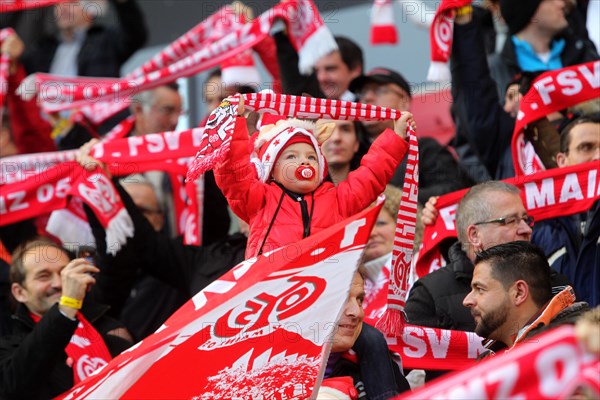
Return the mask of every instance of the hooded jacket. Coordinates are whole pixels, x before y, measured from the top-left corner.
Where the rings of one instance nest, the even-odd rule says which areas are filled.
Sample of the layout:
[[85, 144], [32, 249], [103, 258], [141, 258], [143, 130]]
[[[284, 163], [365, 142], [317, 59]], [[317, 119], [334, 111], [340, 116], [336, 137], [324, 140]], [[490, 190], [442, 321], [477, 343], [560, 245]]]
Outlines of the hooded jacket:
[[313, 192], [302, 196], [288, 191], [273, 181], [264, 184], [259, 180], [255, 167], [250, 163], [249, 138], [244, 117], [238, 117], [236, 123], [230, 149], [229, 157], [214, 170], [217, 184], [223, 192], [235, 214], [250, 225], [250, 232], [246, 254], [246, 259], [296, 242], [309, 235], [325, 229], [366, 208], [382, 193], [408, 149], [408, 142], [389, 129], [380, 135], [363, 158], [360, 167], [351, 173], [346, 181], [342, 182], [336, 187], [331, 182], [324, 182]]

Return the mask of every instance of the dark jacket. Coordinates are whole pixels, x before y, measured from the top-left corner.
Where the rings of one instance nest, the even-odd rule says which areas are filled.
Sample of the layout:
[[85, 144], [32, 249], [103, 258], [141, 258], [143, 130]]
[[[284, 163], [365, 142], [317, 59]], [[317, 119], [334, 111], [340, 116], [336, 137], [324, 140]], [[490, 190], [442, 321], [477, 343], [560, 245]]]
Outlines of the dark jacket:
[[[26, 307], [21, 304], [14, 315], [13, 330], [11, 335], [0, 338], [0, 399], [50, 399], [70, 389], [73, 385], [73, 371], [66, 363], [67, 357], [65, 350], [79, 322], [71, 320], [60, 313], [58, 305], [54, 305], [36, 325], [32, 320]], [[85, 317], [102, 336], [109, 351], [113, 357], [130, 347], [131, 343], [119, 337], [107, 334], [111, 330], [122, 327], [120, 323], [106, 316], [108, 307], [95, 304], [87, 299], [81, 311]]]
[[[565, 275], [572, 282], [577, 298], [588, 303], [592, 308], [600, 303], [600, 245], [599, 241], [600, 233], [600, 202], [596, 202], [592, 208], [586, 213], [546, 220], [536, 224], [532, 237], [532, 242], [541, 247], [549, 259], [552, 268]], [[583, 222], [585, 227], [582, 232], [581, 226]]]
[[[93, 25], [88, 31], [78, 55], [78, 76], [119, 77], [122, 64], [137, 50], [143, 46], [147, 38], [147, 30], [143, 14], [135, 0], [131, 0], [123, 2], [111, 1], [118, 19], [116, 26]], [[41, 72], [49, 72], [52, 61], [59, 44], [56, 35], [42, 37], [37, 43], [28, 48], [21, 59], [28, 73]]]
[[[419, 154], [419, 186], [418, 201], [424, 205], [431, 196], [437, 196], [452, 192], [469, 187], [475, 184], [475, 183], [463, 167], [457, 161], [447, 148], [434, 139], [429, 137], [418, 138]], [[404, 182], [404, 177], [408, 156], [406, 156], [395, 172], [390, 183], [402, 189]]]
[[[439, 328], [474, 332], [475, 324], [468, 308], [462, 305], [464, 299], [469, 292], [474, 269], [474, 265], [461, 248], [461, 244], [457, 242], [449, 248], [449, 264], [417, 280], [413, 286], [406, 302], [405, 311], [410, 324]], [[553, 288], [553, 293], [557, 293], [566, 286], [570, 284], [565, 276], [552, 270], [551, 275], [551, 281]]]
[[[504, 99], [504, 95], [507, 85], [515, 75], [521, 71], [517, 61], [514, 45], [510, 37], [507, 37], [503, 48], [501, 52], [492, 56], [489, 61], [491, 74], [497, 86], [497, 92], [501, 99]], [[561, 56], [562, 65], [566, 67], [597, 60], [599, 56], [593, 44], [589, 39], [577, 37], [569, 27], [555, 39], [565, 39], [566, 44]]]
[[462, 302], [469, 291], [474, 268], [473, 264], [462, 249], [461, 243], [457, 242], [450, 247], [449, 254], [449, 264], [417, 280], [411, 289], [405, 305], [405, 311], [410, 324], [446, 329], [469, 331], [474, 331], [475, 323], [468, 308], [463, 306]]
[[496, 179], [504, 179], [514, 176], [514, 169], [511, 148], [511, 141], [515, 123], [515, 119], [505, 112], [500, 104], [504, 97], [504, 93], [499, 97], [496, 88], [496, 83], [491, 76], [477, 19], [471, 22], [463, 25], [455, 24], [452, 55], [452, 84], [456, 94], [455, 102], [459, 105], [458, 117], [464, 126], [461, 131], [467, 138], [469, 144], [487, 169], [488, 173]]
[[114, 257], [106, 253], [105, 231], [89, 208], [85, 208], [98, 248], [99, 265], [102, 271], [97, 280], [97, 285], [102, 296], [99, 300], [114, 307], [116, 312], [120, 312], [138, 276], [138, 269], [177, 289], [190, 298], [244, 259], [247, 238], [241, 233], [231, 235], [224, 239], [205, 246], [184, 245], [182, 237], [167, 239], [160, 233], [155, 231], [147, 220], [137, 208], [131, 198], [118, 182], [114, 183], [134, 224], [135, 233]]

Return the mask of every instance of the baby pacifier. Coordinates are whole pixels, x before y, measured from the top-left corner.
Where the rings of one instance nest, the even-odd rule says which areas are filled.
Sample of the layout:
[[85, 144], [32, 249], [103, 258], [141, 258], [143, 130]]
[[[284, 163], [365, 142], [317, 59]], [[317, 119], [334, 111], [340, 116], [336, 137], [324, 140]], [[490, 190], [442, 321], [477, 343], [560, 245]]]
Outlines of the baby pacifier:
[[311, 166], [301, 165], [296, 169], [295, 174], [295, 176], [300, 180], [311, 180], [315, 175], [315, 169]]

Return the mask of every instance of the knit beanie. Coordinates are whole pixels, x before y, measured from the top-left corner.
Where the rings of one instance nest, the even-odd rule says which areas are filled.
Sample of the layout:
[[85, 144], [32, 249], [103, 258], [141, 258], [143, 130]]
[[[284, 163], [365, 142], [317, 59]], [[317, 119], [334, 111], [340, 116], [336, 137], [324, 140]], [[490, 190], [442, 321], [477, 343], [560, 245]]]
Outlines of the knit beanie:
[[279, 155], [285, 148], [294, 143], [307, 143], [312, 145], [317, 155], [319, 167], [319, 184], [321, 184], [327, 174], [327, 163], [321, 151], [321, 144], [332, 134], [335, 124], [331, 123], [318, 125], [314, 122], [310, 121], [295, 119], [287, 119], [278, 121], [274, 124], [262, 126], [255, 139], [253, 145], [253, 150], [251, 154], [251, 161], [255, 166], [260, 180], [266, 183], [270, 179], [275, 164]]
[[509, 29], [509, 33], [512, 35], [516, 34], [525, 28], [530, 23], [542, 0], [500, 0], [500, 8], [501, 14]]

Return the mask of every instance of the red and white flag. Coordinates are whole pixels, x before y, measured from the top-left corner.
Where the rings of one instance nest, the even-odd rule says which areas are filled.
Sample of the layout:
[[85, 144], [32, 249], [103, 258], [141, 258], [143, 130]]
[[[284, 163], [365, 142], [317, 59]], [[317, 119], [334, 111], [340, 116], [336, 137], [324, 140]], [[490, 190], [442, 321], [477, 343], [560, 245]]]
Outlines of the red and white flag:
[[273, 399], [310, 398], [316, 391], [323, 375], [332, 337], [347, 296], [352, 278], [381, 206], [379, 205], [294, 244], [243, 262], [196, 295], [178, 311], [156, 332], [111, 361], [108, 365], [59, 398], [66, 399], [93, 398], [193, 398], [202, 399], [243, 398], [264, 398]]
[[525, 175], [541, 171], [545, 169], [541, 161], [535, 152], [531, 143], [525, 141], [524, 130], [528, 124], [554, 112], [563, 110], [580, 103], [600, 97], [600, 61], [594, 61], [547, 72], [536, 78], [530, 89], [521, 100], [512, 140], [512, 150], [514, 166], [516, 175]]
[[571, 398], [579, 386], [584, 386], [593, 390], [593, 396], [600, 396], [600, 364], [598, 355], [586, 352], [578, 342], [572, 326], [562, 326], [535, 337], [509, 351], [477, 364], [470, 368], [440, 379], [413, 392], [397, 397], [397, 399], [506, 399], [510, 398], [529, 399], [564, 399]]
[[437, 10], [430, 28], [430, 53], [431, 61], [426, 80], [440, 82], [447, 82], [451, 80], [450, 70], [447, 64], [450, 58], [452, 46], [455, 10], [464, 6], [471, 4], [472, 0], [442, 0]]
[[371, 10], [371, 32], [370, 41], [372, 45], [377, 45], [388, 44], [392, 45], [398, 43], [398, 34], [395, 26], [393, 4], [391, 0], [375, 0]]

